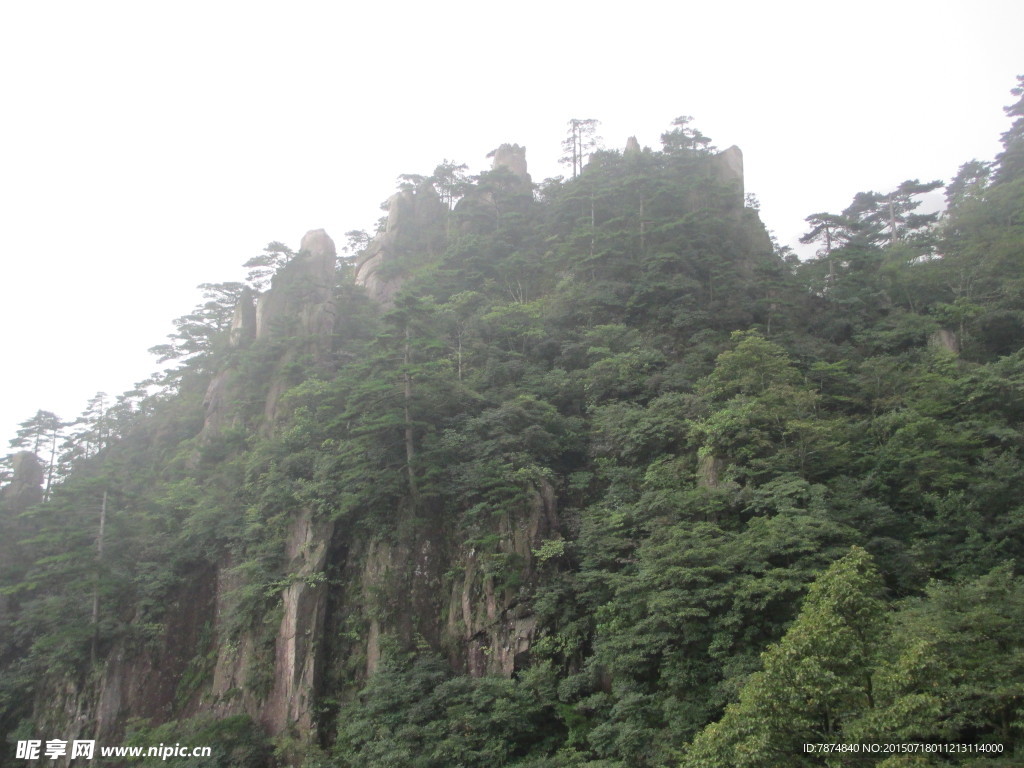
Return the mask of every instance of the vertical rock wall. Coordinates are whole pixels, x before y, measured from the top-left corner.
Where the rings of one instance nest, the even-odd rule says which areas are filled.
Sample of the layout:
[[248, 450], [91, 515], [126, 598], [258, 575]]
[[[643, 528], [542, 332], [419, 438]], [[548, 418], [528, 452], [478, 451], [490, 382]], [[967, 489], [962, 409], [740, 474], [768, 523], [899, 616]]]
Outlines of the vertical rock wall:
[[[261, 722], [272, 736], [291, 731], [305, 737], [311, 733], [326, 592], [322, 577], [334, 524], [317, 518], [310, 509], [299, 508], [287, 523], [285, 552], [292, 581], [284, 588], [272, 648], [266, 648], [265, 635], [250, 630], [232, 637], [229, 618], [237, 591], [245, 585], [230, 558], [190, 578], [187, 594], [168, 608], [167, 633], [156, 650], [142, 653], [122, 645], [112, 651], [96, 690], [69, 699], [66, 707], [84, 711], [76, 718], [93, 722], [98, 733], [109, 738], [118, 738], [128, 717], [146, 717], [158, 721], [203, 712], [222, 717], [244, 713]], [[281, 395], [294, 384], [287, 376], [293, 365], [330, 366], [335, 318], [336, 249], [325, 230], [313, 230], [303, 238], [298, 255], [275, 275], [270, 288], [255, 304], [248, 288], [241, 295], [228, 333], [231, 350], [262, 349], [274, 362], [267, 379], [260, 425], [264, 433], [272, 432]], [[205, 445], [229, 428], [254, 417], [237, 404], [254, 385], [242, 378], [244, 369], [236, 353], [212, 379], [204, 399], [205, 421], [197, 443]]]
[[[309, 508], [296, 509], [288, 525], [285, 550], [291, 580], [281, 594], [280, 618], [270, 658], [254, 633], [243, 633], [234, 644], [225, 643], [225, 617], [234, 591], [243, 586], [227, 562], [217, 578], [216, 616], [219, 646], [210, 693], [215, 710], [222, 714], [245, 712], [261, 722], [273, 736], [292, 730], [308, 735], [313, 723], [312, 709], [318, 677], [318, 656], [325, 609], [325, 588], [322, 577], [334, 524], [317, 518]], [[253, 343], [276, 349], [277, 358], [269, 378], [260, 429], [265, 434], [273, 433], [281, 395], [297, 382], [289, 381], [289, 370], [296, 362], [322, 369], [330, 366], [337, 309], [335, 301], [336, 251], [333, 241], [323, 229], [310, 231], [303, 237], [298, 254], [274, 276], [269, 290], [259, 300], [253, 313], [242, 307], [232, 325], [232, 337], [247, 338], [251, 326]], [[232, 378], [221, 383], [220, 403], [232, 397]], [[207, 425], [220, 421], [215, 408], [207, 408]], [[254, 687], [253, 680], [265, 681]]]
[[311, 734], [314, 718], [314, 704], [321, 677], [321, 647], [326, 607], [326, 586], [324, 571], [333, 530], [333, 522], [318, 519], [310, 509], [303, 509], [298, 512], [292, 522], [286, 547], [291, 581], [282, 594], [282, 618], [278, 629], [275, 646], [273, 687], [259, 717], [270, 733], [279, 734], [292, 727], [300, 734]]
[[[554, 489], [545, 482], [529, 492], [529, 502], [519, 511], [494, 521], [490, 532], [497, 535], [496, 549], [480, 550], [465, 540], [467, 534], [441, 525], [417, 525], [412, 521], [400, 522], [398, 535], [351, 540], [340, 581], [347, 585], [346, 591], [333, 596], [330, 623], [339, 626], [342, 619], [357, 617], [364, 630], [360, 644], [347, 650], [335, 648], [334, 665], [352, 669], [352, 660], [362, 660], [362, 674], [369, 676], [375, 672], [382, 656], [384, 636], [389, 636], [408, 649], [425, 644], [448, 658], [454, 670], [475, 676], [494, 674], [508, 677], [525, 666], [536, 635], [537, 621], [530, 603], [538, 578], [538, 564], [533, 553], [545, 539], [560, 537]], [[500, 570], [493, 567], [497, 560], [505, 564]]]

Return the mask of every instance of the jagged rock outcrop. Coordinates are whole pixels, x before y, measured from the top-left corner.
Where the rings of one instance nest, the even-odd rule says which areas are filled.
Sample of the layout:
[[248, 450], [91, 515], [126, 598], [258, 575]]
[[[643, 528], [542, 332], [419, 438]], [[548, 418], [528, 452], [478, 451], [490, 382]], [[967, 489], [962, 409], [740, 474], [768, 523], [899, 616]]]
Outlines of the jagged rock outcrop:
[[470, 234], [494, 231], [505, 214], [514, 209], [522, 210], [532, 199], [533, 185], [526, 166], [525, 148], [517, 144], [504, 143], [487, 155], [492, 158], [492, 167], [489, 173], [481, 175], [479, 183], [470, 189], [454, 208], [454, 218], [460, 232]]
[[[207, 711], [209, 703], [203, 683], [203, 668], [198, 664], [208, 655], [215, 638], [209, 630], [212, 623], [214, 601], [212, 572], [208, 567], [192, 573], [170, 599], [166, 611], [166, 623], [160, 637], [150, 639], [144, 652], [139, 652], [138, 642], [127, 639], [118, 640], [106, 656], [101, 675], [83, 688], [70, 679], [58, 677], [40, 689], [42, 697], [34, 707], [37, 717], [35, 724], [40, 733], [54, 733], [67, 740], [94, 739], [101, 743], [118, 743], [123, 739], [126, 722], [131, 718], [161, 722], [173, 716], [186, 717]], [[63, 768], [70, 764], [69, 755], [50, 763]]]
[[533, 183], [527, 171], [526, 148], [516, 144], [504, 143], [487, 155], [492, 158], [492, 170], [503, 168], [507, 169], [518, 178], [527, 184]]
[[289, 523], [285, 548], [290, 582], [281, 593], [281, 606], [271, 648], [258, 630], [249, 630], [236, 635], [234, 644], [225, 642], [231, 633], [230, 618], [234, 597], [245, 585], [244, 579], [230, 563], [225, 563], [215, 577], [216, 603], [212, 619], [213, 635], [218, 639], [205, 706], [220, 717], [244, 713], [259, 721], [272, 736], [291, 732], [304, 738], [310, 735], [315, 717], [314, 700], [321, 679], [322, 639], [327, 593], [323, 575], [333, 531], [333, 522], [319, 519], [310, 509], [299, 509]]
[[[318, 641], [324, 616], [324, 589], [317, 577], [322, 572], [334, 524], [316, 518], [310, 509], [296, 509], [288, 523], [285, 550], [293, 580], [282, 592], [282, 608], [273, 646], [270, 652], [254, 633], [243, 633], [233, 645], [223, 642], [229, 632], [228, 620], [234, 595], [244, 584], [229, 562], [223, 563], [211, 585], [214, 596], [212, 623], [219, 644], [208, 695], [212, 703], [207, 705], [220, 716], [245, 713], [262, 723], [269, 733], [276, 735], [293, 728], [307, 735], [312, 725], [312, 706], [317, 676]], [[232, 346], [244, 346], [248, 343], [279, 349], [269, 377], [259, 429], [266, 435], [273, 431], [281, 395], [294, 384], [289, 371], [297, 362], [305, 360], [317, 367], [329, 365], [337, 312], [335, 297], [336, 247], [323, 229], [307, 232], [295, 257], [275, 274], [269, 290], [261, 296], [253, 311], [250, 296], [242, 296], [232, 324]], [[225, 405], [236, 399], [241, 386], [238, 369], [231, 365], [212, 380], [207, 397], [206, 430], [223, 426]]]
[[3, 509], [10, 513], [17, 514], [42, 501], [43, 495], [44, 468], [35, 455], [27, 451], [20, 451], [11, 458], [12, 476], [10, 483], [5, 487], [0, 495]]
[[404, 535], [349, 541], [340, 581], [349, 586], [345, 594], [335, 594], [330, 611], [336, 624], [344, 617], [362, 616], [366, 630], [358, 645], [336, 654], [336, 664], [352, 666], [344, 657], [364, 661], [364, 675], [373, 675], [382, 655], [382, 638], [389, 636], [408, 648], [422, 643], [447, 656], [453, 669], [474, 676], [493, 674], [509, 677], [525, 667], [537, 630], [537, 619], [530, 607], [529, 596], [538, 579], [539, 562], [533, 552], [547, 540], [561, 538], [554, 488], [545, 481], [529, 491], [529, 501], [519, 511], [499, 517], [484, 535], [497, 543], [483, 548], [460, 539], [453, 539], [443, 525], [414, 525], [408, 520]]
[[403, 273], [414, 266], [409, 258], [412, 253], [437, 252], [443, 247], [443, 235], [447, 210], [433, 186], [426, 181], [413, 188], [403, 190], [390, 197], [387, 203], [388, 213], [385, 229], [373, 238], [361, 254], [356, 264], [355, 283], [365, 287], [372, 299], [389, 307], [403, 282]]
[[232, 605], [246, 581], [227, 560], [216, 570], [205, 568], [192, 574], [168, 608], [166, 631], [141, 654], [122, 641], [108, 654], [102, 675], [94, 689], [77, 690], [73, 685], [61, 692], [60, 702], [37, 706], [38, 711], [50, 713], [41, 724], [74, 738], [87, 732], [106, 742], [119, 741], [128, 717], [152, 719], [156, 723], [173, 715], [181, 718], [204, 712], [223, 718], [245, 713], [262, 724], [269, 735], [291, 734], [309, 739], [315, 719], [314, 700], [321, 678], [322, 637], [327, 593], [322, 574], [333, 532], [332, 522], [319, 520], [309, 509], [298, 510], [290, 523], [285, 549], [292, 581], [281, 593], [281, 608], [272, 646], [268, 648], [260, 632], [231, 630]]
[[[244, 713], [261, 723], [272, 736], [291, 731], [306, 738], [311, 730], [326, 593], [321, 578], [334, 525], [317, 517], [309, 508], [298, 508], [286, 522], [285, 554], [292, 580], [282, 591], [280, 615], [275, 616], [276, 630], [240, 631], [233, 621], [234, 604], [246, 581], [229, 556], [215, 568], [196, 573], [189, 586], [192, 602], [171, 608], [166, 636], [156, 649], [141, 655], [118, 647], [110, 656], [86, 718], [94, 722], [98, 733], [116, 737], [127, 715], [164, 718], [174, 709], [179, 716], [202, 710], [223, 717]], [[291, 379], [295, 367], [330, 365], [336, 314], [336, 248], [323, 229], [306, 233], [296, 256], [276, 273], [269, 289], [255, 304], [248, 288], [240, 295], [230, 327], [228, 363], [212, 378], [204, 400], [205, 420], [198, 444], [207, 445], [228, 427], [246, 423], [266, 434], [272, 433], [281, 395], [297, 382]], [[259, 382], [244, 380], [241, 351], [258, 347], [274, 361]], [[264, 405], [261, 418], [237, 404], [260, 392], [262, 382]], [[180, 684], [183, 677], [195, 678], [195, 688], [183, 690]], [[198, 659], [209, 666], [205, 669], [185, 669]], [[81, 702], [69, 702], [68, 706], [81, 707]]]
[[738, 146], [733, 145], [712, 157], [712, 165], [714, 177], [717, 182], [729, 188], [731, 192], [731, 203], [737, 207], [743, 207], [745, 195], [744, 186], [744, 172], [742, 152]]
[[281, 394], [299, 382], [290, 380], [287, 371], [295, 361], [308, 358], [316, 368], [325, 366], [330, 361], [337, 310], [334, 297], [337, 258], [335, 244], [323, 229], [309, 231], [303, 238], [297, 255], [274, 276], [270, 289], [258, 300], [256, 312], [256, 340], [287, 343], [274, 368], [265, 402], [262, 430], [266, 435], [273, 430]]
[[[734, 145], [707, 158], [706, 173], [712, 183], [709, 188], [695, 188], [686, 207], [695, 210], [712, 208], [733, 219], [736, 224], [735, 232], [741, 251], [751, 257], [772, 253], [774, 246], [769, 233], [761, 220], [757, 210], [746, 206], [743, 154], [738, 146]], [[749, 261], [744, 267], [750, 267]]]
[[134, 716], [159, 719], [167, 716], [176, 705], [190, 713], [198, 712], [203, 704], [201, 687], [195, 679], [190, 687], [187, 676], [199, 677], [195, 662], [209, 652], [214, 638], [210, 631], [216, 596], [213, 589], [215, 573], [210, 567], [203, 567], [192, 573], [170, 600], [163, 634], [155, 650], [147, 654], [132, 653], [132, 643], [121, 640], [110, 654], [99, 685], [99, 697], [94, 715], [97, 733], [112, 739], [118, 736], [127, 712]]
[[482, 561], [487, 557], [472, 550], [461, 552], [463, 575], [453, 583], [446, 628], [449, 637], [457, 642], [464, 671], [471, 675], [498, 674], [507, 678], [525, 667], [537, 631], [537, 619], [527, 602], [520, 599], [520, 591], [514, 584], [529, 584], [535, 580], [537, 565], [534, 552], [545, 539], [559, 535], [555, 493], [551, 485], [545, 482], [532, 490], [530, 507], [521, 516], [501, 518], [498, 525], [499, 554], [515, 567], [503, 585]]
[[737, 234], [746, 253], [753, 256], [773, 253], [774, 246], [769, 233], [762, 221], [757, 210], [746, 206], [743, 155], [739, 147], [734, 145], [712, 157], [712, 167], [715, 181], [726, 190], [726, 210], [733, 212], [739, 216]]
[[[383, 231], [379, 232], [359, 255], [356, 264], [355, 283], [364, 287], [371, 298], [386, 307], [391, 306], [407, 274], [417, 266], [414, 259], [438, 254], [444, 248], [449, 212], [431, 183], [424, 181], [415, 187], [401, 190], [386, 201], [388, 213]], [[492, 171], [507, 170], [518, 193], [528, 194], [533, 185], [526, 164], [525, 148], [517, 144], [504, 143], [487, 155], [492, 161]], [[455, 216], [464, 231], [471, 231], [479, 225], [478, 220], [493, 218], [495, 206], [494, 191], [482, 185], [472, 188], [459, 202], [455, 209]]]
[[[323, 229], [309, 231], [303, 238], [297, 256], [282, 267], [274, 277], [269, 290], [260, 296], [254, 307], [253, 295], [249, 287], [242, 290], [229, 329], [229, 346], [234, 349], [243, 349], [255, 342], [264, 344], [281, 343], [283, 347], [270, 379], [265, 399], [263, 428], [265, 432], [272, 428], [281, 394], [293, 384], [283, 373], [289, 365], [306, 357], [316, 366], [324, 366], [330, 361], [337, 312], [335, 294], [337, 253], [334, 242]], [[204, 398], [204, 425], [199, 437], [200, 445], [205, 444], [228, 428], [240, 424], [241, 415], [236, 407], [241, 391], [248, 383], [241, 381], [237, 357], [228, 357], [228, 363], [211, 380]]]
[[[225, 563], [214, 581], [217, 598], [212, 623], [217, 655], [203, 707], [221, 717], [245, 712], [260, 722], [271, 735], [292, 734], [307, 739], [316, 723], [316, 694], [331, 665], [338, 671], [362, 665], [357, 680], [375, 673], [383, 652], [383, 637], [389, 636], [408, 648], [424, 643], [448, 657], [454, 669], [476, 676], [496, 674], [508, 677], [525, 667], [538, 627], [527, 598], [537, 580], [538, 561], [533, 552], [546, 540], [560, 537], [554, 488], [544, 481], [530, 492], [530, 501], [521, 511], [494, 522], [498, 551], [480, 551], [440, 525], [409, 519], [398, 524], [398, 532], [382, 535], [336, 534], [334, 524], [305, 509], [298, 509], [290, 522], [285, 547], [290, 576], [283, 593], [271, 650], [254, 629], [237, 636], [232, 644], [226, 643], [230, 598], [245, 583], [230, 563]], [[336, 643], [360, 625], [359, 642], [342, 650]], [[327, 570], [333, 568], [341, 587], [328, 592]]]
[[336, 315], [333, 298], [337, 255], [334, 242], [323, 229], [309, 231], [303, 238], [297, 256], [282, 267], [274, 277], [269, 290], [260, 297], [256, 310], [256, 339], [293, 338], [304, 352], [311, 353], [317, 362], [323, 362], [330, 354], [330, 340]]
[[673, 158], [680, 160], [680, 172], [692, 177], [700, 183], [694, 184], [684, 206], [685, 210], [714, 210], [721, 214], [739, 215], [745, 205], [743, 155], [739, 147], [732, 145], [728, 149], [713, 154], [697, 149], [676, 150]]

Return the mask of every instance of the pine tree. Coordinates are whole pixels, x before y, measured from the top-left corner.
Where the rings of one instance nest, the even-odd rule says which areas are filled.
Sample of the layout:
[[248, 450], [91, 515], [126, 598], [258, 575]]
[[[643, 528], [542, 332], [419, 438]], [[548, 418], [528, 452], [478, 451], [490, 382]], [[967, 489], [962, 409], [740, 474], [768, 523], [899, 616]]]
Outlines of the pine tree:
[[573, 118], [568, 121], [568, 136], [561, 142], [564, 154], [559, 163], [571, 166], [573, 179], [579, 176], [585, 164], [585, 158], [589, 157], [599, 146], [600, 138], [595, 132], [600, 121], [593, 119], [583, 119]]
[[1004, 150], [996, 157], [997, 167], [995, 178], [998, 183], [1007, 182], [1024, 177], [1024, 75], [1017, 75], [1017, 85], [1010, 92], [1020, 98], [1013, 104], [1004, 108], [1005, 113], [1013, 120], [1011, 128], [1002, 135]]
[[16, 437], [10, 441], [10, 446], [30, 451], [37, 457], [45, 468], [44, 498], [49, 498], [52, 485], [55, 478], [55, 472], [58, 456], [57, 443], [63, 436], [62, 432], [67, 426], [55, 413], [39, 410], [33, 417], [20, 424]]

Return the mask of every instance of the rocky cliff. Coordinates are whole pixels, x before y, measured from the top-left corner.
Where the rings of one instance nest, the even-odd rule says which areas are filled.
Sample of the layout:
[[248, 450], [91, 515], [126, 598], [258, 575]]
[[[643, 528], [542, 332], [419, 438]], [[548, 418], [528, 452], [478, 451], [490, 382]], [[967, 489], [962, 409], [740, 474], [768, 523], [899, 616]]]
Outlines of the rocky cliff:
[[[541, 629], [532, 599], [544, 564], [538, 552], [558, 552], [569, 531], [560, 511], [556, 475], [546, 470], [531, 474], [509, 467], [499, 493], [516, 497], [490, 510], [472, 532], [451, 523], [452, 513], [434, 497], [397, 496], [371, 512], [384, 522], [376, 527], [351, 521], [337, 509], [343, 504], [312, 482], [331, 485], [333, 477], [299, 466], [300, 487], [254, 528], [263, 539], [240, 540], [213, 559], [196, 558], [167, 602], [160, 633], [144, 645], [121, 638], [108, 650], [97, 678], [77, 685], [56, 677], [37, 706], [38, 722], [69, 735], [91, 734], [108, 743], [120, 739], [130, 718], [145, 718], [155, 723], [203, 715], [248, 717], [272, 737], [302, 746], [323, 726], [324, 686], [331, 680], [331, 697], [350, 697], [379, 667], [388, 647], [425, 648], [447, 659], [451, 670], [475, 677], [494, 674], [508, 679], [527, 668]], [[291, 444], [286, 432], [297, 416], [285, 393], [305, 382], [329, 382], [347, 360], [338, 340], [348, 309], [342, 297], [353, 288], [339, 284], [335, 245], [323, 229], [307, 232], [296, 255], [278, 271], [265, 294], [242, 290], [226, 338], [226, 349], [205, 390], [202, 427], [193, 444], [189, 469], [223, 496], [237, 492], [220, 475], [204, 471], [257, 437], [276, 446], [275, 458], [252, 463], [231, 478], [272, 496], [280, 491], [269, 478], [284, 465], [301, 465], [308, 446]], [[536, 205], [523, 147], [505, 143], [492, 153], [492, 167], [450, 212], [428, 180], [402, 190], [389, 199], [386, 224], [356, 259], [353, 281], [381, 309], [388, 309], [413, 273], [437, 260], [458, 237], [476, 249], [483, 238], [509, 230]], [[391, 354], [381, 354], [380, 367], [401, 359], [404, 373], [370, 393], [369, 403], [398, 398], [402, 406], [361, 427], [356, 415], [323, 410], [316, 419], [338, 420], [338, 435], [312, 447], [321, 463], [333, 461], [341, 443], [373, 429], [405, 434], [405, 449], [387, 461], [386, 445], [368, 458], [386, 466], [388, 475], [412, 473], [414, 436], [429, 433], [430, 410], [410, 417], [415, 385], [436, 375], [415, 365], [449, 343], [443, 336], [424, 340], [423, 352], [412, 350], [409, 325], [381, 339], [399, 339]], [[715, 200], [728, 215], [737, 272], [756, 254], [770, 253], [771, 244], [755, 212], [743, 210], [742, 153], [735, 146], [707, 160], [711, 185], [683, 185], [668, 215], [678, 218]], [[512, 301], [481, 321], [478, 342], [489, 334], [500, 347], [504, 333], [517, 361], [543, 333], [525, 307], [525, 296], [512, 293]], [[276, 575], [272, 583], [262, 585], [253, 574], [252, 548]], [[647, 221], [641, 198], [636, 242], [645, 250]], [[704, 486], [717, 486], [717, 468], [700, 468]], [[622, 162], [644, 155], [633, 138]], [[592, 206], [582, 220], [592, 231], [599, 223]], [[460, 372], [450, 391], [462, 388], [462, 346], [458, 347]], [[22, 492], [13, 484], [4, 495], [6, 504]], [[494, 378], [518, 375], [513, 364]], [[576, 199], [565, 210], [577, 216]], [[459, 326], [458, 345], [469, 331]]]
[[[255, 342], [266, 348], [275, 348], [278, 353], [270, 355], [269, 383], [267, 391], [260, 395], [263, 401], [263, 416], [260, 427], [264, 432], [273, 429], [281, 394], [296, 382], [286, 374], [289, 368], [301, 360], [322, 371], [331, 361], [331, 338], [339, 311], [335, 295], [337, 254], [334, 243], [323, 229], [308, 232], [302, 239], [299, 251], [274, 277], [269, 290], [255, 300], [249, 287], [243, 290], [234, 312], [229, 331], [230, 350], [245, 350]], [[226, 428], [243, 426], [244, 392], [252, 389], [250, 382], [240, 381], [239, 355], [228, 355], [225, 363], [209, 383], [204, 401], [205, 419], [199, 442], [207, 442]]]
[[414, 188], [402, 190], [391, 197], [387, 202], [388, 213], [384, 229], [373, 238], [357, 260], [355, 278], [357, 284], [363, 286], [371, 297], [382, 305], [390, 306], [403, 281], [403, 274], [415, 265], [409, 262], [413, 254], [436, 254], [441, 247], [446, 209], [432, 185], [424, 182]]
[[11, 518], [41, 501], [43, 497], [42, 485], [44, 478], [44, 468], [33, 452], [19, 451], [11, 457], [12, 476], [11, 480], [0, 493], [0, 507], [7, 516]]

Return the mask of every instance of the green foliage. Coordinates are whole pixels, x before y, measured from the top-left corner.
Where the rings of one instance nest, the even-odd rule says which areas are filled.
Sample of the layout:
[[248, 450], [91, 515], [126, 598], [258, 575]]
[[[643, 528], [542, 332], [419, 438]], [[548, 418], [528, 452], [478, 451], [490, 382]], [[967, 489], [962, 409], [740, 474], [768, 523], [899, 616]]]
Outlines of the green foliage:
[[921, 682], [941, 691], [942, 700], [936, 721], [944, 738], [954, 741], [967, 731], [982, 734], [985, 741], [1003, 744], [1008, 755], [1024, 746], [1024, 643], [1018, 631], [1024, 619], [1024, 580], [1014, 576], [1012, 568], [1006, 563], [977, 579], [930, 584], [924, 597], [910, 601], [900, 614], [896, 640], [908, 647], [927, 647], [932, 655], [931, 676]]
[[247, 283], [257, 291], [262, 291], [268, 286], [273, 275], [295, 256], [294, 252], [285, 245], [276, 241], [268, 244], [261, 255], [251, 258], [243, 265], [248, 271]]
[[217, 342], [224, 338], [236, 306], [246, 287], [240, 281], [216, 284], [202, 284], [198, 287], [202, 292], [204, 302], [200, 304], [188, 315], [182, 316], [174, 321], [175, 332], [169, 336], [170, 343], [154, 347], [149, 351], [156, 355], [160, 364], [169, 360], [192, 359], [199, 363], [215, 351]]
[[[1021, 672], [1019, 661], [1021, 641], [1012, 627], [1019, 627], [1022, 583], [1004, 566], [975, 581], [953, 585], [932, 584], [925, 597], [910, 601], [894, 616], [880, 597], [880, 580], [866, 552], [857, 548], [836, 563], [811, 587], [800, 614], [781, 641], [762, 655], [763, 668], [745, 681], [737, 703], [730, 704], [721, 720], [709, 726], [694, 740], [683, 761], [683, 766], [785, 766], [822, 764], [819, 757], [802, 752], [803, 743], [837, 744], [927, 741], [958, 743], [967, 735], [980, 742], [1001, 744], [1006, 755], [1013, 755], [1020, 738]], [[869, 764], [881, 764], [882, 757], [874, 757]]]
[[[1021, 737], [1020, 559], [1024, 553], [1024, 273], [1024, 182], [1014, 168], [1015, 122], [997, 164], [967, 163], [947, 190], [948, 210], [941, 218], [917, 212], [934, 183], [905, 182], [889, 193], [861, 192], [841, 214], [812, 214], [804, 241], [819, 245], [817, 258], [800, 264], [771, 249], [755, 210], [743, 206], [703, 135], [683, 116], [663, 135], [664, 152], [594, 151], [585, 121], [575, 121], [567, 150], [576, 174], [534, 189], [503, 167], [468, 180], [464, 167], [446, 160], [429, 175], [404, 175], [405, 188], [440, 194], [437, 219], [397, 234], [392, 272], [403, 283], [390, 308], [374, 306], [344, 267], [334, 288], [338, 316], [328, 353], [314, 361], [289, 332], [233, 346], [226, 329], [245, 288], [239, 282], [205, 286], [204, 303], [179, 321], [161, 356], [182, 363], [114, 400], [99, 394], [72, 426], [41, 410], [18, 438], [54, 471], [48, 500], [22, 512], [0, 504], [0, 730], [11, 734], [55, 685], [93, 698], [112, 657], [168, 675], [160, 723], [136, 725], [134, 739], [220, 744], [216, 764], [584, 767], [824, 765], [801, 751], [803, 742], [921, 740], [1018, 745]], [[283, 593], [301, 580], [323, 597], [324, 630], [309, 634], [326, 666], [313, 698], [318, 734], [282, 736], [275, 756], [251, 719], [182, 720], [205, 702], [216, 660], [234, 648], [247, 663], [223, 703], [258, 709], [274, 689]], [[258, 288], [292, 253], [274, 242], [248, 265]], [[212, 380], [227, 393], [222, 424], [204, 430], [204, 400]], [[304, 568], [312, 550], [326, 553], [324, 568]], [[299, 519], [310, 522], [310, 541], [293, 540]], [[103, 496], [107, 497], [103, 552], [97, 545]], [[515, 630], [500, 661], [494, 641]], [[351, 250], [366, 248], [368, 235], [353, 231]], [[512, 678], [479, 674], [501, 666]]]
[[453, 677], [445, 662], [428, 655], [412, 657], [391, 653], [382, 660], [381, 666], [359, 695], [359, 700], [340, 710], [338, 721], [340, 725], [334, 752], [336, 766], [375, 768], [399, 764], [411, 768], [446, 768], [453, 765], [471, 767], [543, 765], [542, 758], [553, 752], [561, 737], [561, 725], [551, 706], [551, 682], [543, 672], [519, 679]]
[[146, 749], [159, 745], [185, 745], [191, 747], [211, 747], [210, 757], [172, 757], [162, 758], [162, 764], [177, 768], [268, 768], [273, 764], [271, 759], [272, 751], [268, 740], [257, 723], [243, 714], [220, 719], [200, 717], [179, 721], [169, 721], [157, 726], [151, 726], [139, 721], [131, 723], [124, 744], [129, 747], [136, 746]]
[[694, 118], [687, 116], [679, 116], [672, 123], [673, 129], [661, 135], [661, 140], [666, 154], [680, 153], [686, 151], [710, 151], [710, 138], [706, 137], [697, 129], [689, 127]]

